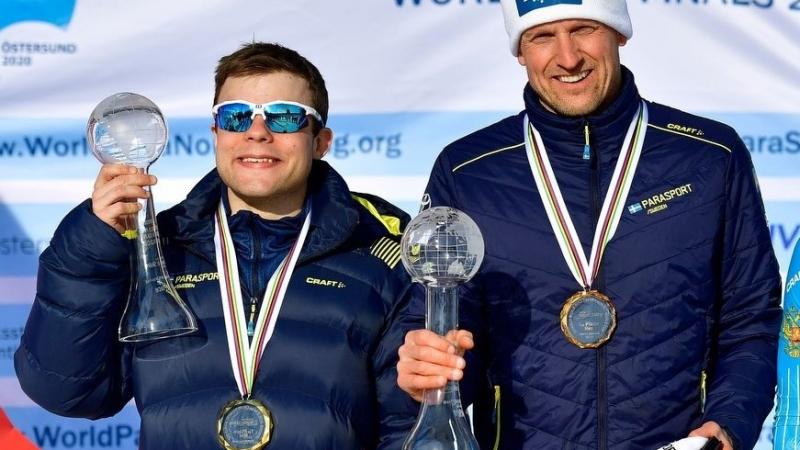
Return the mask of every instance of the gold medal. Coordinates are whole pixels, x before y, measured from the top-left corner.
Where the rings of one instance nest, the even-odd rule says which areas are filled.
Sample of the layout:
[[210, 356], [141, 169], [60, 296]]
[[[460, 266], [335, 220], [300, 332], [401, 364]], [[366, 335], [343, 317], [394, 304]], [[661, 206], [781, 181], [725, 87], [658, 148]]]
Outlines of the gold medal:
[[217, 421], [217, 430], [218, 440], [226, 450], [258, 450], [263, 448], [271, 441], [274, 425], [271, 413], [267, 407], [258, 400], [250, 399], [244, 400], [238, 399], [227, 403], [220, 412]]
[[613, 333], [617, 324], [615, 307], [608, 297], [595, 290], [579, 291], [564, 302], [560, 315], [561, 329], [568, 341], [580, 348], [598, 348], [608, 341]]

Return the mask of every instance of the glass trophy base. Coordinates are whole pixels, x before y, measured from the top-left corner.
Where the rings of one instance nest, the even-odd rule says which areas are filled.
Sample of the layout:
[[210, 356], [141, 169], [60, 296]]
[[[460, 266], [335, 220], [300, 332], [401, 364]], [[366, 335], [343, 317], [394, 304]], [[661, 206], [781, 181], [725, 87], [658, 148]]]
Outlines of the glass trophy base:
[[158, 340], [168, 338], [181, 336], [193, 333], [197, 331], [197, 328], [188, 327], [186, 328], [175, 329], [156, 331], [145, 331], [138, 333], [129, 333], [124, 336], [120, 332], [119, 339], [120, 342], [128, 343], [150, 341]]

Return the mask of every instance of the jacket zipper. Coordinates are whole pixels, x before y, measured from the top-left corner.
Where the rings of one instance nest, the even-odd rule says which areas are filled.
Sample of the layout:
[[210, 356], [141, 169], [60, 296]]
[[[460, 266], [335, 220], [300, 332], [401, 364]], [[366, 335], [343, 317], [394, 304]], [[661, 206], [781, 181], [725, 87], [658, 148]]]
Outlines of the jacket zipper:
[[601, 450], [607, 450], [607, 391], [606, 380], [607, 376], [606, 371], [606, 349], [604, 345], [598, 349], [597, 355], [598, 373], [598, 412], [599, 448]]
[[589, 125], [587, 120], [584, 125], [584, 137], [585, 143], [584, 141], [583, 158], [585, 160], [591, 160], [591, 151], [590, 140]]
[[[596, 356], [597, 372], [597, 407], [599, 450], [607, 450], [607, 421], [606, 348], [603, 346], [597, 350]], [[591, 153], [590, 146], [590, 130], [589, 121], [584, 121], [584, 135], [585, 141], [583, 158], [590, 160], [590, 183], [591, 209], [594, 226], [598, 226], [600, 210], [600, 200], [599, 198], [600, 190], [599, 156], [597, 151]], [[595, 280], [596, 288], [602, 291], [603, 289], [601, 277], [602, 271], [599, 271], [597, 280]]]
[[258, 292], [257, 286], [258, 280], [259, 268], [261, 261], [261, 246], [259, 232], [256, 229], [255, 220], [252, 216], [250, 219], [250, 231], [253, 237], [253, 253], [254, 258], [251, 267], [251, 284], [249, 287], [249, 299], [250, 313], [247, 328], [248, 337], [252, 339], [255, 329], [255, 317], [258, 304], [258, 300], [257, 296]]

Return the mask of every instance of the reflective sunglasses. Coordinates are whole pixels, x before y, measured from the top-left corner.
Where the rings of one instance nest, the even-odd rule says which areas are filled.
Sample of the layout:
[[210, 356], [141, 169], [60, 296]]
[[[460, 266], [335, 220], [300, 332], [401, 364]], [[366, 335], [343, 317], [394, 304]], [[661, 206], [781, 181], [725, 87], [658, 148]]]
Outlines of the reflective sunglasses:
[[217, 127], [226, 131], [239, 133], [247, 131], [252, 124], [256, 115], [261, 114], [269, 130], [274, 133], [293, 133], [302, 129], [309, 123], [308, 116], [314, 116], [322, 125], [322, 116], [313, 108], [303, 104], [290, 101], [275, 101], [264, 104], [256, 104], [242, 100], [225, 101], [213, 106], [212, 113]]

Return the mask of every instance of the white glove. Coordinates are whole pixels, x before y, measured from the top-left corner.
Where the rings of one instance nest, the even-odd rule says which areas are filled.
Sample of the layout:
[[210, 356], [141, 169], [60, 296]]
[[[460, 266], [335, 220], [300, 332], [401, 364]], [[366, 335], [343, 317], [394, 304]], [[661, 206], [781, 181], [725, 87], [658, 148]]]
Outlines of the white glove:
[[708, 439], [704, 437], [688, 437], [677, 441], [673, 442], [669, 444], [658, 449], [659, 450], [700, 450], [707, 443]]

